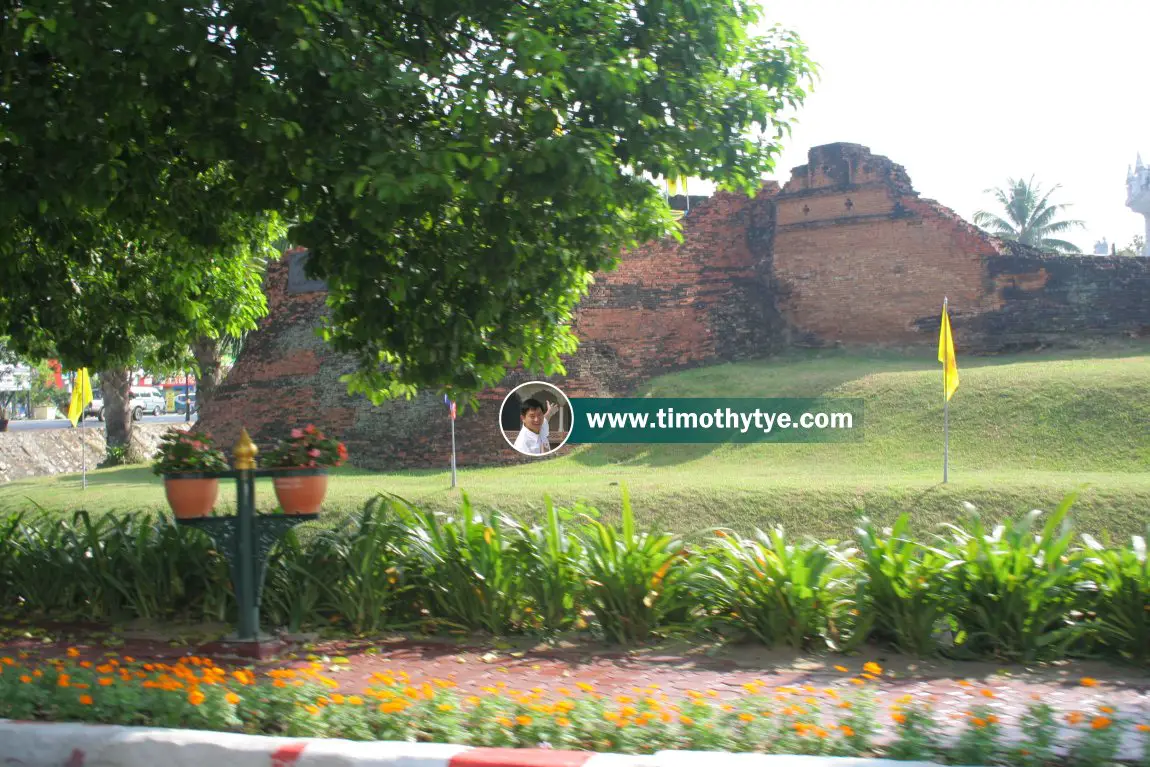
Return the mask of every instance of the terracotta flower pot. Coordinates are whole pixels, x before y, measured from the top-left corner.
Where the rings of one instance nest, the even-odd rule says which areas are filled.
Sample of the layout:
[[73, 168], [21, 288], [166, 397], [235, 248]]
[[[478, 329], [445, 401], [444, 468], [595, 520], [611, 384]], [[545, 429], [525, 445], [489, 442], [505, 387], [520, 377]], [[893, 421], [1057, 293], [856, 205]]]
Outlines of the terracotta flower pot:
[[189, 477], [180, 477], [176, 475], [167, 475], [164, 479], [166, 496], [176, 518], [185, 519], [205, 517], [210, 514], [218, 498], [219, 492], [219, 480], [211, 478]]
[[315, 514], [319, 512], [327, 490], [328, 477], [326, 473], [317, 474], [277, 477], [273, 480], [275, 492], [280, 505], [286, 515]]

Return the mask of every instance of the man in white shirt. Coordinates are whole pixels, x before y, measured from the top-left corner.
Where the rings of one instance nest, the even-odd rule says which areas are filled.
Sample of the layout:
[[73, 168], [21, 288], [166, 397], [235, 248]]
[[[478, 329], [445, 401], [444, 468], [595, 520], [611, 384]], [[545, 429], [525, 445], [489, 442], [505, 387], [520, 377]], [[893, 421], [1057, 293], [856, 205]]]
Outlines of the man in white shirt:
[[521, 408], [521, 422], [523, 427], [516, 438], [514, 445], [515, 449], [521, 453], [533, 455], [542, 455], [552, 451], [548, 439], [549, 431], [548, 420], [555, 411], [556, 407], [555, 403], [548, 403], [545, 412], [543, 403], [533, 398], [523, 402]]

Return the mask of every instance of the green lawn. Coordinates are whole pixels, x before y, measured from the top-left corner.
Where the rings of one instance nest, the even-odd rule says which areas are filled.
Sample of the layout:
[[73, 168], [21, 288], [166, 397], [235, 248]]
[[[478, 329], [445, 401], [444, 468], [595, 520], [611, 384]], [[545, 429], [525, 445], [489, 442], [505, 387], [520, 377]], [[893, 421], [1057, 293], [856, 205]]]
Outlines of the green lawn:
[[[329, 496], [331, 510], [354, 508], [379, 491], [446, 510], [457, 506], [463, 489], [475, 503], [526, 515], [541, 507], [545, 493], [564, 505], [583, 500], [610, 515], [618, 509], [622, 484], [629, 488], [634, 506], [644, 519], [685, 531], [718, 524], [742, 528], [782, 524], [791, 530], [826, 536], [847, 534], [856, 510], [887, 521], [903, 510], [912, 513], [921, 528], [957, 517], [963, 501], [970, 501], [994, 518], [1052, 506], [1068, 491], [1084, 487], [1075, 518], [1080, 529], [1128, 534], [1145, 528], [1150, 515], [1150, 343], [1131, 343], [1072, 352], [1023, 354], [993, 357], [959, 357], [961, 384], [950, 406], [950, 483], [942, 484], [942, 413], [940, 367], [929, 349], [911, 352], [860, 350], [795, 352], [766, 361], [713, 367], [659, 378], [646, 389], [653, 396], [807, 397], [821, 395], [860, 398], [865, 402], [865, 430], [862, 442], [829, 444], [581, 446], [570, 455], [529, 466], [460, 470], [458, 490], [449, 490], [449, 472], [373, 473], [350, 469], [337, 472]], [[165, 508], [162, 484], [145, 466], [92, 472], [85, 491], [76, 475], [13, 482], [0, 488], [0, 507], [97, 510]], [[269, 483], [256, 489], [263, 505], [275, 505]]]

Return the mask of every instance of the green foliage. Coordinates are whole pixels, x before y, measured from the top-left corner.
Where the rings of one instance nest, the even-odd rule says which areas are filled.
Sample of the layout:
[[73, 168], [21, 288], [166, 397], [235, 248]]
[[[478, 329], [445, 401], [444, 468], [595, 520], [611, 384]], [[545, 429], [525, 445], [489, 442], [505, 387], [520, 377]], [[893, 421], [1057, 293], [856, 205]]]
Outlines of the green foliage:
[[[1079, 653], [1146, 663], [1140, 620], [1150, 582], [1139, 537], [1128, 547], [1101, 548], [1092, 538], [1087, 550], [1068, 549], [1066, 515], [1072, 496], [1037, 530], [1033, 514], [988, 535], [975, 520], [936, 547], [915, 543], [902, 521], [881, 539], [867, 524], [860, 528], [861, 546], [789, 541], [780, 530], [744, 538], [722, 530], [687, 547], [678, 536], [637, 529], [627, 494], [619, 525], [601, 523], [592, 508], [547, 506], [545, 525], [526, 527], [509, 515], [493, 511], [482, 514], [466, 499], [454, 515], [422, 510], [394, 496], [378, 496], [356, 515], [326, 529], [304, 526], [289, 534], [272, 550], [265, 577], [263, 618], [267, 624], [301, 630], [336, 624], [362, 634], [392, 629], [477, 630], [499, 635], [536, 634], [552, 638], [559, 632], [588, 629], [615, 643], [635, 643], [673, 630], [697, 637], [738, 631], [763, 644], [853, 652], [869, 637], [925, 655], [1059, 660]], [[17, 610], [31, 616], [80, 617], [97, 621], [178, 616], [221, 620], [234, 610], [228, 568], [204, 533], [144, 514], [91, 516], [83, 511], [71, 517], [46, 514], [0, 516], [0, 611]], [[954, 647], [928, 628], [951, 624], [959, 632]], [[897, 561], [882, 563], [883, 551]]]
[[798, 649], [807, 649], [817, 643], [823, 647], [837, 645], [837, 629], [846, 610], [847, 585], [842, 577], [845, 573], [833, 551], [816, 541], [795, 545], [788, 541], [781, 528], [768, 534], [757, 530], [752, 538], [745, 538], [720, 530], [717, 550], [699, 574], [698, 598], [713, 614], [714, 622], [741, 629], [769, 647], [783, 644]]
[[512, 519], [494, 511], [484, 517], [474, 510], [465, 495], [457, 517], [443, 519], [438, 513], [421, 511], [405, 503], [393, 503], [393, 507], [408, 530], [411, 552], [421, 563], [435, 615], [465, 628], [485, 630], [496, 635], [504, 634], [518, 626], [522, 620], [522, 595], [524, 584], [513, 545], [520, 526]]
[[1028, 181], [1010, 178], [1005, 188], [988, 189], [1005, 214], [1005, 218], [995, 213], [980, 210], [974, 214], [973, 220], [976, 225], [999, 237], [1044, 250], [1066, 253], [1081, 253], [1080, 249], [1072, 243], [1054, 237], [1084, 225], [1079, 220], [1059, 220], [1058, 216], [1069, 206], [1064, 204], [1051, 204], [1048, 199], [1058, 189], [1059, 184], [1045, 191], [1032, 178]]
[[977, 705], [965, 714], [964, 724], [954, 749], [954, 758], [958, 764], [971, 765], [982, 765], [995, 763], [995, 758], [1002, 749], [1001, 740], [1003, 732], [993, 708], [987, 705]]
[[902, 652], [927, 657], [938, 650], [936, 634], [950, 613], [953, 600], [949, 593], [950, 581], [946, 574], [947, 565], [954, 560], [909, 538], [909, 516], [900, 515], [893, 528], [879, 531], [869, 519], [863, 518], [856, 532], [860, 556], [851, 563], [858, 568], [863, 594], [862, 611], [869, 616], [872, 638], [889, 643]]
[[[361, 364], [351, 386], [384, 397], [435, 384], [474, 393], [520, 360], [527, 368], [554, 372], [575, 342], [567, 323], [592, 274], [610, 265], [621, 249], [668, 233], [673, 221], [652, 178], [685, 175], [752, 192], [773, 164], [792, 119], [781, 114], [802, 105], [815, 69], [800, 40], [782, 29], [763, 27], [759, 7], [736, 0], [677, 0], [665, 3], [470, 1], [448, 4], [246, 2], [197, 0], [167, 9], [136, 0], [94, 6], [77, 15], [56, 0], [25, 0], [0, 28], [3, 163], [0, 187], [22, 191], [0, 202], [0, 283], [27, 292], [31, 300], [0, 303], [0, 318], [10, 321], [28, 311], [27, 348], [54, 338], [68, 361], [121, 358], [141, 335], [177, 341], [184, 320], [195, 319], [215, 304], [196, 289], [210, 283], [213, 255], [244, 242], [244, 228], [271, 210], [294, 222], [290, 239], [310, 247], [309, 271], [331, 286], [329, 340]], [[72, 284], [90, 285], [78, 297], [67, 294]]]
[[1053, 762], [1055, 757], [1054, 747], [1057, 741], [1058, 725], [1055, 719], [1055, 709], [1047, 703], [1031, 704], [1021, 717], [1020, 724], [1022, 739], [1018, 746], [1012, 751], [1010, 763], [1023, 767], [1042, 767]]
[[281, 468], [299, 468], [334, 467], [342, 465], [346, 461], [348, 454], [345, 445], [337, 440], [326, 436], [311, 423], [305, 427], [293, 429], [289, 437], [280, 441], [264, 458], [262, 462], [267, 466]]
[[901, 706], [892, 714], [895, 724], [895, 741], [889, 746], [888, 754], [891, 759], [906, 761], [933, 761], [943, 752], [938, 721], [933, 708], [925, 704], [916, 703], [905, 706]]
[[154, 457], [153, 472], [158, 475], [183, 472], [208, 472], [227, 471], [230, 467], [224, 453], [214, 446], [213, 438], [205, 431], [179, 431], [173, 430], [167, 432], [161, 437], [159, 450]]
[[1092, 630], [1106, 648], [1136, 663], [1146, 663], [1150, 658], [1150, 559], [1147, 555], [1146, 541], [1150, 538], [1150, 525], [1145, 536], [1132, 536], [1130, 548], [1105, 547], [1092, 536], [1083, 534], [1082, 538], [1087, 548], [1085, 573], [1099, 593], [1091, 599], [1093, 613]]
[[945, 568], [951, 574], [955, 600], [952, 607], [956, 626], [968, 651], [980, 657], [997, 657], [1027, 661], [1062, 656], [1089, 629], [1079, 618], [1086, 593], [1081, 589], [1083, 557], [1080, 551], [1071, 551], [1073, 535], [1068, 515], [1077, 494], [1069, 495], [1041, 527], [1037, 527], [1041, 512], [1034, 510], [1017, 521], [1009, 521], [987, 532], [975, 513], [967, 529], [947, 524], [953, 534], [949, 540], [943, 539], [936, 550], [952, 559]]
[[645, 640], [661, 625], [686, 606], [687, 578], [690, 571], [687, 561], [688, 554], [682, 541], [672, 534], [638, 531], [627, 493], [624, 487], [621, 527], [610, 526], [594, 519], [588, 519], [582, 538], [583, 556], [578, 565], [584, 584], [587, 606], [596, 615], [600, 627], [611, 641], [626, 643]]
[[[568, 532], [564, 517], [569, 521], [573, 515], [561, 513], [548, 496], [545, 500], [544, 524], [520, 529], [520, 535], [513, 545], [520, 559], [526, 595], [531, 605], [530, 625], [546, 632], [558, 632], [568, 629], [578, 621], [581, 612], [582, 594], [577, 567], [583, 556], [582, 546], [578, 538]], [[578, 506], [573, 513], [591, 514], [593, 510]]]

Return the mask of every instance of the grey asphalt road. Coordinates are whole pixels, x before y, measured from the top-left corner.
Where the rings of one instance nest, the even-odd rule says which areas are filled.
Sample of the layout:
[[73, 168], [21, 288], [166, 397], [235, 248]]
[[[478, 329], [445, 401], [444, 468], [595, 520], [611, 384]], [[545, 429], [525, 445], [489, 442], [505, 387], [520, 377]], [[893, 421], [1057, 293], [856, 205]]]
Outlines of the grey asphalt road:
[[[57, 419], [55, 420], [13, 420], [9, 422], [8, 431], [27, 431], [57, 429], [73, 429], [71, 422], [66, 419]], [[145, 424], [172, 424], [184, 422], [185, 418], [184, 414], [170, 414], [157, 417], [146, 415], [136, 423]], [[92, 418], [86, 418], [79, 423], [80, 428], [104, 428], [104, 423]], [[197, 421], [197, 414], [192, 414], [192, 422]]]

